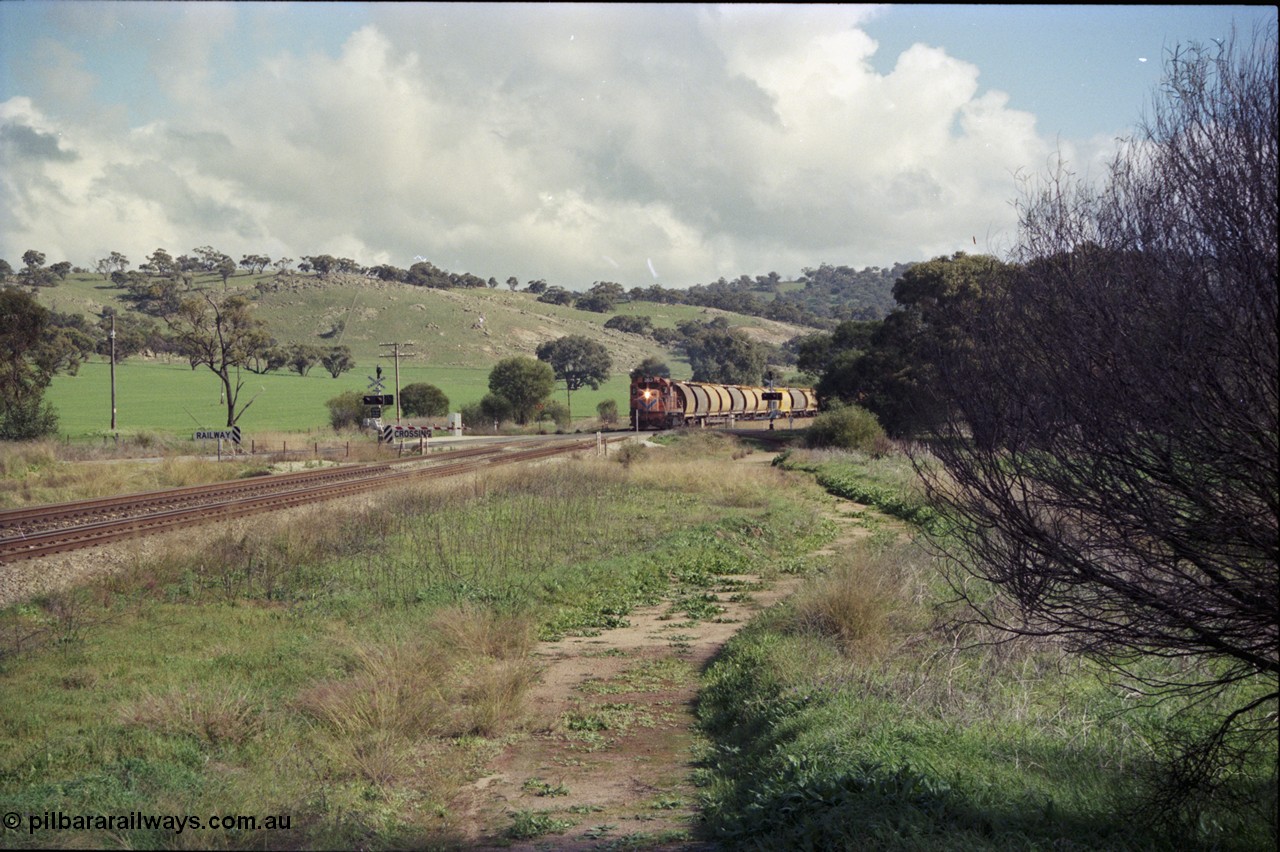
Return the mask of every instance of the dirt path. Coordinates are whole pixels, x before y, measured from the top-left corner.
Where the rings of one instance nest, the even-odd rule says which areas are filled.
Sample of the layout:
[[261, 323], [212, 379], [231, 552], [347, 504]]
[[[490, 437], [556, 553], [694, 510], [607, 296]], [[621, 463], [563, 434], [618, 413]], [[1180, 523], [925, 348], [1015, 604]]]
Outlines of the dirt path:
[[753, 589], [743, 601], [741, 591], [716, 593], [726, 611], [714, 620], [691, 622], [667, 615], [668, 603], [632, 612], [627, 627], [610, 630], [597, 637], [573, 637], [539, 646], [538, 654], [546, 662], [543, 676], [530, 701], [540, 718], [532, 734], [511, 745], [491, 766], [491, 772], [471, 785], [456, 806], [468, 845], [482, 849], [590, 849], [619, 844], [629, 848], [710, 849], [691, 840], [698, 792], [691, 782], [697, 739], [693, 712], [700, 671], [752, 614], [786, 596], [799, 584], [799, 577], [782, 577], [762, 589], [758, 576], [725, 577], [727, 587]]
[[[686, 621], [684, 615], [670, 615], [668, 602], [629, 614], [630, 625], [590, 637], [574, 637], [538, 646], [546, 668], [530, 702], [539, 716], [532, 733], [513, 742], [490, 766], [488, 773], [469, 786], [451, 808], [459, 821], [454, 825], [469, 848], [526, 850], [647, 849], [712, 850], [716, 845], [695, 840], [698, 792], [693, 782], [699, 738], [693, 712], [701, 670], [751, 616], [794, 592], [802, 579], [785, 575], [766, 582], [755, 576], [726, 577], [713, 591], [725, 611], [716, 618]], [[836, 500], [827, 515], [842, 522], [839, 540], [822, 552], [831, 552], [866, 532], [851, 519], [852, 504]], [[752, 454], [743, 463], [768, 463], [768, 454]]]

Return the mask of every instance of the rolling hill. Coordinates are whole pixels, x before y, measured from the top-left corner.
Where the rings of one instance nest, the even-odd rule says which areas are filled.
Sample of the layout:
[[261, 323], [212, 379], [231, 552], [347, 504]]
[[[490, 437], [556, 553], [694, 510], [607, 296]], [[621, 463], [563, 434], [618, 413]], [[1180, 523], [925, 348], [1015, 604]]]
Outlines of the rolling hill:
[[[628, 370], [648, 355], [663, 357], [677, 376], [690, 376], [690, 366], [672, 351], [649, 338], [603, 328], [610, 316], [539, 302], [533, 294], [500, 289], [431, 289], [349, 275], [239, 275], [231, 277], [227, 287], [253, 296], [259, 314], [280, 342], [350, 346], [358, 367], [335, 380], [317, 366], [306, 378], [285, 371], [262, 377], [248, 375], [248, 388], [261, 396], [241, 420], [246, 429], [300, 430], [327, 428], [326, 400], [347, 389], [362, 389], [377, 363], [391, 375], [390, 342], [405, 344], [400, 362], [401, 385], [422, 380], [441, 387], [455, 407], [479, 400], [487, 391], [487, 372], [500, 359], [516, 355], [533, 357], [538, 344], [574, 333], [603, 343], [614, 359], [614, 377], [598, 391], [585, 389], [573, 395], [572, 407], [577, 418], [593, 415], [597, 402], [611, 397], [625, 411]], [[216, 381], [205, 368], [193, 372], [179, 359], [133, 357], [117, 369], [121, 429], [185, 430], [194, 425], [219, 426]], [[56, 376], [48, 397], [60, 413], [60, 432], [73, 436], [101, 433], [110, 422], [108, 367], [97, 359], [81, 367], [80, 376]], [[727, 316], [731, 325], [775, 345], [813, 329], [696, 306], [636, 302], [620, 304], [617, 314], [650, 316], [655, 327], [673, 327], [679, 321]], [[38, 300], [52, 309], [96, 318], [108, 304], [125, 311], [124, 291], [94, 275], [72, 275], [58, 287], [40, 290]], [[196, 285], [222, 291], [221, 279], [209, 275]]]

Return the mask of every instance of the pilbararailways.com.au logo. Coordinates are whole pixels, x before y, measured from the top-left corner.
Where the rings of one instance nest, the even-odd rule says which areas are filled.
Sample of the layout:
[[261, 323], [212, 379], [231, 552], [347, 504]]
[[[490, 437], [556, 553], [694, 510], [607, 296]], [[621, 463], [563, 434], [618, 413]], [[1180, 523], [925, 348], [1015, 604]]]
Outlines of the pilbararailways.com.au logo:
[[179, 834], [186, 830], [214, 830], [235, 831], [286, 830], [291, 827], [291, 815], [270, 815], [261, 817], [235, 814], [213, 815], [204, 818], [190, 815], [157, 815], [134, 812], [119, 814], [70, 814], [57, 811], [22, 815], [16, 812], [6, 812], [2, 819], [5, 829], [18, 830], [24, 827], [30, 835], [40, 831], [88, 831], [92, 830], [119, 831], [161, 830]]

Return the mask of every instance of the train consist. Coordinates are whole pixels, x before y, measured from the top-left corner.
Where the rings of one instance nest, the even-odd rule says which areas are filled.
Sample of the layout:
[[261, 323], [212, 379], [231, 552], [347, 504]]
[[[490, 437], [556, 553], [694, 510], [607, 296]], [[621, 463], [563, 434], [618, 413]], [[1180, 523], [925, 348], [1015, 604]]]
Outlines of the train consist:
[[634, 377], [631, 386], [631, 426], [640, 429], [657, 429], [728, 424], [738, 421], [768, 419], [772, 416], [789, 418], [814, 416], [818, 409], [817, 397], [811, 388], [772, 388], [679, 381], [661, 377]]

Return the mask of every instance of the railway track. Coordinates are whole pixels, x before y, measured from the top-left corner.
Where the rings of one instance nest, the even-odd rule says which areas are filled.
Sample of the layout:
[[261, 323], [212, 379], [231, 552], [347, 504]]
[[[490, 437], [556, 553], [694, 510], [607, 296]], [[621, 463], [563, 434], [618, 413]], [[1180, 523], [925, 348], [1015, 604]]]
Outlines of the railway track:
[[191, 486], [117, 497], [0, 511], [0, 563], [9, 563], [199, 524], [353, 495], [422, 478], [460, 475], [496, 465], [535, 460], [596, 447], [595, 439], [556, 440], [540, 446], [513, 449], [513, 443], [494, 444], [414, 459], [261, 477], [202, 486]]

